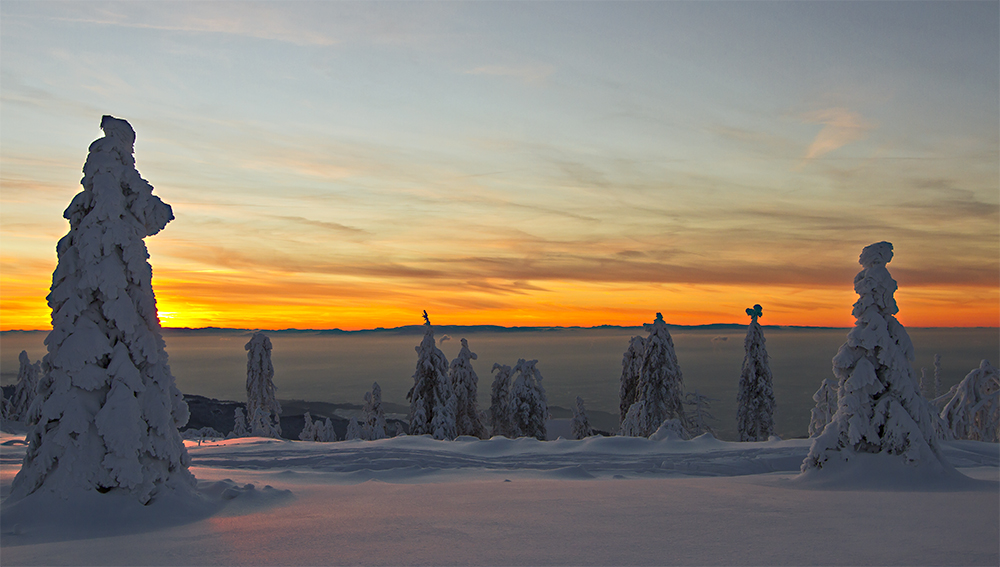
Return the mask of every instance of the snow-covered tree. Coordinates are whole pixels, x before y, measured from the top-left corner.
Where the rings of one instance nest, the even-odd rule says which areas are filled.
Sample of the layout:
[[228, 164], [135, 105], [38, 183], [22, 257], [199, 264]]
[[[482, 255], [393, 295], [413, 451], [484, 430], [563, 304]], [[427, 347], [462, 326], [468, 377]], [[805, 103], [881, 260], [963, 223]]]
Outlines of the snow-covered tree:
[[420, 345], [415, 348], [418, 358], [415, 372], [413, 376], [414, 384], [406, 396], [410, 401], [409, 430], [412, 435], [430, 434], [436, 439], [454, 439], [456, 435], [456, 407], [457, 403], [448, 378], [448, 363], [443, 353], [436, 347], [433, 330], [426, 312], [424, 310], [425, 328], [425, 335]]
[[941, 415], [951, 436], [957, 439], [965, 439], [996, 443], [1000, 438], [1000, 372], [984, 358], [978, 368], [972, 370], [955, 388], [955, 394], [942, 410]]
[[381, 389], [376, 381], [373, 385], [372, 391], [365, 394], [364, 415], [364, 422], [362, 426], [362, 437], [367, 440], [377, 440], [387, 437], [386, 430], [386, 421], [382, 403]]
[[250, 435], [250, 433], [247, 419], [244, 413], [243, 407], [236, 407], [234, 413], [234, 426], [231, 437], [246, 437]]
[[337, 436], [332, 422], [330, 418], [326, 418], [322, 423], [318, 419], [314, 421], [314, 428], [316, 432], [316, 441], [321, 442], [333, 442], [337, 441]]
[[855, 327], [848, 333], [847, 340], [833, 360], [833, 372], [838, 381], [838, 407], [830, 422], [820, 435], [814, 438], [808, 455], [802, 465], [803, 471], [823, 468], [831, 459], [849, 460], [851, 454], [860, 453], [896, 455], [909, 464], [942, 462], [938, 447], [937, 417], [931, 404], [917, 392], [917, 380], [910, 362], [915, 358], [912, 343], [905, 329], [895, 318], [898, 308], [893, 296], [898, 286], [885, 267], [893, 255], [891, 243], [879, 242], [863, 248], [859, 261], [863, 268], [855, 277], [854, 287], [859, 296], [852, 313], [856, 320]]
[[637, 401], [638, 384], [641, 372], [643, 354], [645, 347], [645, 339], [641, 336], [635, 336], [630, 339], [629, 347], [623, 355], [622, 366], [622, 372], [620, 380], [620, 421], [624, 421], [627, 414], [632, 405]]
[[472, 366], [471, 361], [477, 359], [477, 355], [470, 350], [466, 339], [462, 337], [461, 342], [462, 347], [458, 355], [451, 363], [449, 370], [449, 377], [456, 399], [456, 427], [457, 435], [464, 435], [485, 438], [486, 430], [481, 420], [477, 402], [478, 377]]
[[43, 489], [66, 496], [88, 492], [126, 491], [144, 505], [164, 493], [193, 494], [195, 479], [189, 471], [190, 460], [178, 429], [186, 423], [190, 414], [171, 374], [157, 314], [149, 257], [143, 238], [157, 234], [173, 217], [171, 208], [152, 193], [152, 186], [137, 173], [133, 153], [135, 134], [128, 122], [105, 115], [100, 123], [105, 135], [91, 144], [82, 179], [83, 190], [76, 195], [64, 213], [71, 227], [57, 245], [58, 262], [47, 299], [52, 312], [52, 329], [45, 341], [48, 350], [31, 412], [38, 420], [27, 436], [29, 443], [22, 466], [12, 484], [8, 503], [13, 503]]
[[816, 403], [811, 412], [811, 418], [808, 431], [809, 437], [815, 437], [819, 435], [830, 421], [837, 409], [837, 382], [828, 378], [822, 381], [818, 390], [813, 394], [812, 398]]
[[650, 334], [645, 340], [639, 379], [636, 388], [636, 401], [633, 405], [639, 404], [634, 411], [631, 407], [626, 415], [632, 414], [633, 417], [627, 428], [623, 420], [622, 435], [647, 437], [655, 432], [663, 422], [669, 419], [680, 419], [686, 426], [687, 420], [684, 412], [682, 399], [683, 379], [677, 360], [672, 339], [661, 314], [657, 313], [653, 323], [646, 326]]
[[502, 436], [510, 438], [517, 437], [513, 426], [514, 420], [513, 407], [511, 401], [511, 376], [513, 372], [511, 366], [495, 363], [491, 372], [496, 372], [491, 389], [491, 405], [489, 410], [490, 414], [491, 432], [493, 436]]
[[362, 429], [356, 417], [352, 416], [349, 421], [345, 437], [345, 440], [358, 440], [362, 439]]
[[299, 439], [303, 441], [316, 441], [316, 426], [309, 412], [305, 412], [303, 417], [304, 423], [303, 428], [299, 435]]
[[690, 426], [693, 434], [710, 433], [715, 433], [709, 422], [717, 420], [709, 411], [712, 402], [717, 401], [702, 394], [697, 390], [693, 392], [690, 392], [685, 395], [685, 404], [691, 407], [691, 411], [689, 415]]
[[31, 363], [26, 351], [22, 350], [19, 356], [19, 369], [14, 393], [11, 399], [11, 410], [8, 416], [9, 419], [30, 423], [29, 409], [35, 398], [40, 372], [41, 361]]
[[280, 420], [281, 408], [276, 396], [276, 389], [273, 382], [274, 370], [271, 359], [272, 343], [264, 333], [256, 332], [244, 347], [247, 352], [247, 379], [246, 383], [247, 399], [247, 414], [250, 418], [250, 428], [253, 436], [279, 438], [281, 433]]
[[590, 425], [582, 397], [576, 397], [576, 405], [574, 409], [574, 416], [571, 424], [573, 439], [583, 439], [591, 436], [595, 433]]
[[941, 354], [934, 354], [934, 397], [937, 398], [942, 395], [941, 391], [942, 387], [941, 374]]
[[773, 415], [775, 404], [769, 360], [762, 329], [757, 319], [763, 315], [760, 304], [746, 310], [751, 320], [745, 340], [745, 356], [739, 383], [737, 425], [741, 441], [763, 441], [773, 435], [774, 425]]
[[511, 402], [513, 413], [513, 432], [516, 437], [534, 437], [539, 440], [546, 440], [546, 421], [549, 416], [545, 389], [541, 384], [542, 377], [536, 366], [538, 360], [530, 360], [520, 359], [512, 370], [517, 373], [512, 385]]

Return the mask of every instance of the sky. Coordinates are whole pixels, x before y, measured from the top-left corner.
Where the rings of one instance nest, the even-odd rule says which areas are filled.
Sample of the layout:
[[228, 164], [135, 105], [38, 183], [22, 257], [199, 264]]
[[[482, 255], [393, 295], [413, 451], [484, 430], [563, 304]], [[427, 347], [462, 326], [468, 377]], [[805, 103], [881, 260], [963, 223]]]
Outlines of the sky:
[[147, 241], [162, 324], [175, 327], [302, 328], [358, 329], [421, 323], [424, 308], [437, 324], [556, 326], [649, 323], [658, 311], [671, 324], [747, 323], [746, 307], [763, 304], [764, 324], [850, 326], [858, 254], [871, 242], [892, 241], [900, 321], [909, 326], [998, 326], [1000, 319], [1000, 14], [998, 2], [262, 2], [0, 2], [0, 330], [50, 328], [46, 296], [56, 262], [55, 243], [69, 228], [61, 213], [80, 189], [81, 169], [104, 113], [128, 120], [136, 131], [136, 166], [177, 218]]

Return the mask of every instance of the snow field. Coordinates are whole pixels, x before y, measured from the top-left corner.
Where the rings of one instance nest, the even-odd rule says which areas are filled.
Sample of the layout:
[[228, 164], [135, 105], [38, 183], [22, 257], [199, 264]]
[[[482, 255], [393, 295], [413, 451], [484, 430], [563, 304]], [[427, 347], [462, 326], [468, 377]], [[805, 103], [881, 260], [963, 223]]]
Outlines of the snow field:
[[[899, 469], [880, 470], [889, 485], [872, 488], [870, 473], [824, 489], [795, 478], [810, 441], [804, 440], [730, 443], [703, 436], [690, 441], [610, 438], [540, 442], [531, 438], [437, 441], [423, 435], [379, 440], [317, 443], [248, 438], [205, 443], [186, 442], [206, 505], [205, 515], [180, 526], [147, 517], [121, 536], [121, 526], [109, 525], [104, 535], [69, 525], [41, 534], [21, 525], [15, 535], [5, 514], [0, 531], [4, 564], [202, 565], [459, 564], [717, 565], [721, 564], [822, 565], [994, 565], [998, 562], [1000, 458], [997, 445], [971, 441], [946, 443], [943, 447], [947, 460], [978, 481], [950, 478], [901, 478]], [[17, 435], [0, 435], [0, 492], [5, 498], [24, 451]], [[94, 519], [107, 511], [91, 509]]]

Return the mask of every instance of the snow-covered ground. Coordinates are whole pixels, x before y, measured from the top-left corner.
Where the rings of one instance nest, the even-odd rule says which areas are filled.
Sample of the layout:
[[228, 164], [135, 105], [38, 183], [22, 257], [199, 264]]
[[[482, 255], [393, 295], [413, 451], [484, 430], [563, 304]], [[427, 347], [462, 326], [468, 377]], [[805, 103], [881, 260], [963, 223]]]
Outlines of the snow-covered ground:
[[[62, 512], [63, 522], [38, 524], [31, 513], [6, 509], [0, 520], [2, 564], [91, 565], [513, 564], [980, 565], [998, 565], [1000, 542], [1000, 446], [967, 441], [944, 444], [945, 457], [969, 478], [914, 476], [902, 468], [875, 462], [863, 467], [861, 476], [842, 477], [822, 485], [796, 478], [809, 440], [731, 443], [704, 436], [694, 440], [622, 438], [591, 438], [584, 441], [517, 439], [438, 441], [423, 436], [330, 443], [297, 442], [255, 438], [188, 444], [205, 505], [181, 511], [159, 502], [145, 508], [92, 503], [81, 509], [42, 503]], [[0, 494], [5, 498], [24, 454], [23, 435], [0, 434]]]

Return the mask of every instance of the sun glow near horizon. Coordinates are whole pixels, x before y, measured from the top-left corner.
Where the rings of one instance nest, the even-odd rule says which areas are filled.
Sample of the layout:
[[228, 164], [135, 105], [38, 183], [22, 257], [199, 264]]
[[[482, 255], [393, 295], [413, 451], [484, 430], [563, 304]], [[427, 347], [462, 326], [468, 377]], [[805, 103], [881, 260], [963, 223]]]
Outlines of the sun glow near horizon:
[[104, 5], [0, 2], [0, 67], [3, 71], [0, 142], [0, 329], [46, 329], [51, 319], [45, 300], [55, 262], [54, 244], [67, 231], [62, 212], [79, 189], [80, 169], [103, 113], [125, 118], [136, 129], [136, 166], [177, 218], [147, 241], [162, 324], [181, 327], [362, 329], [417, 324], [425, 308], [439, 324], [526, 326], [641, 325], [660, 311], [671, 324], [746, 323], [745, 307], [763, 304], [765, 325], [852, 326], [853, 280], [861, 247], [885, 239], [896, 246], [890, 272], [899, 283], [900, 321], [909, 326], [1000, 326], [1000, 118], [1000, 43], [996, 3], [468, 3], [424, 4], [264, 3], [236, 19], [227, 3], [200, 4], [192, 15], [170, 3]]

